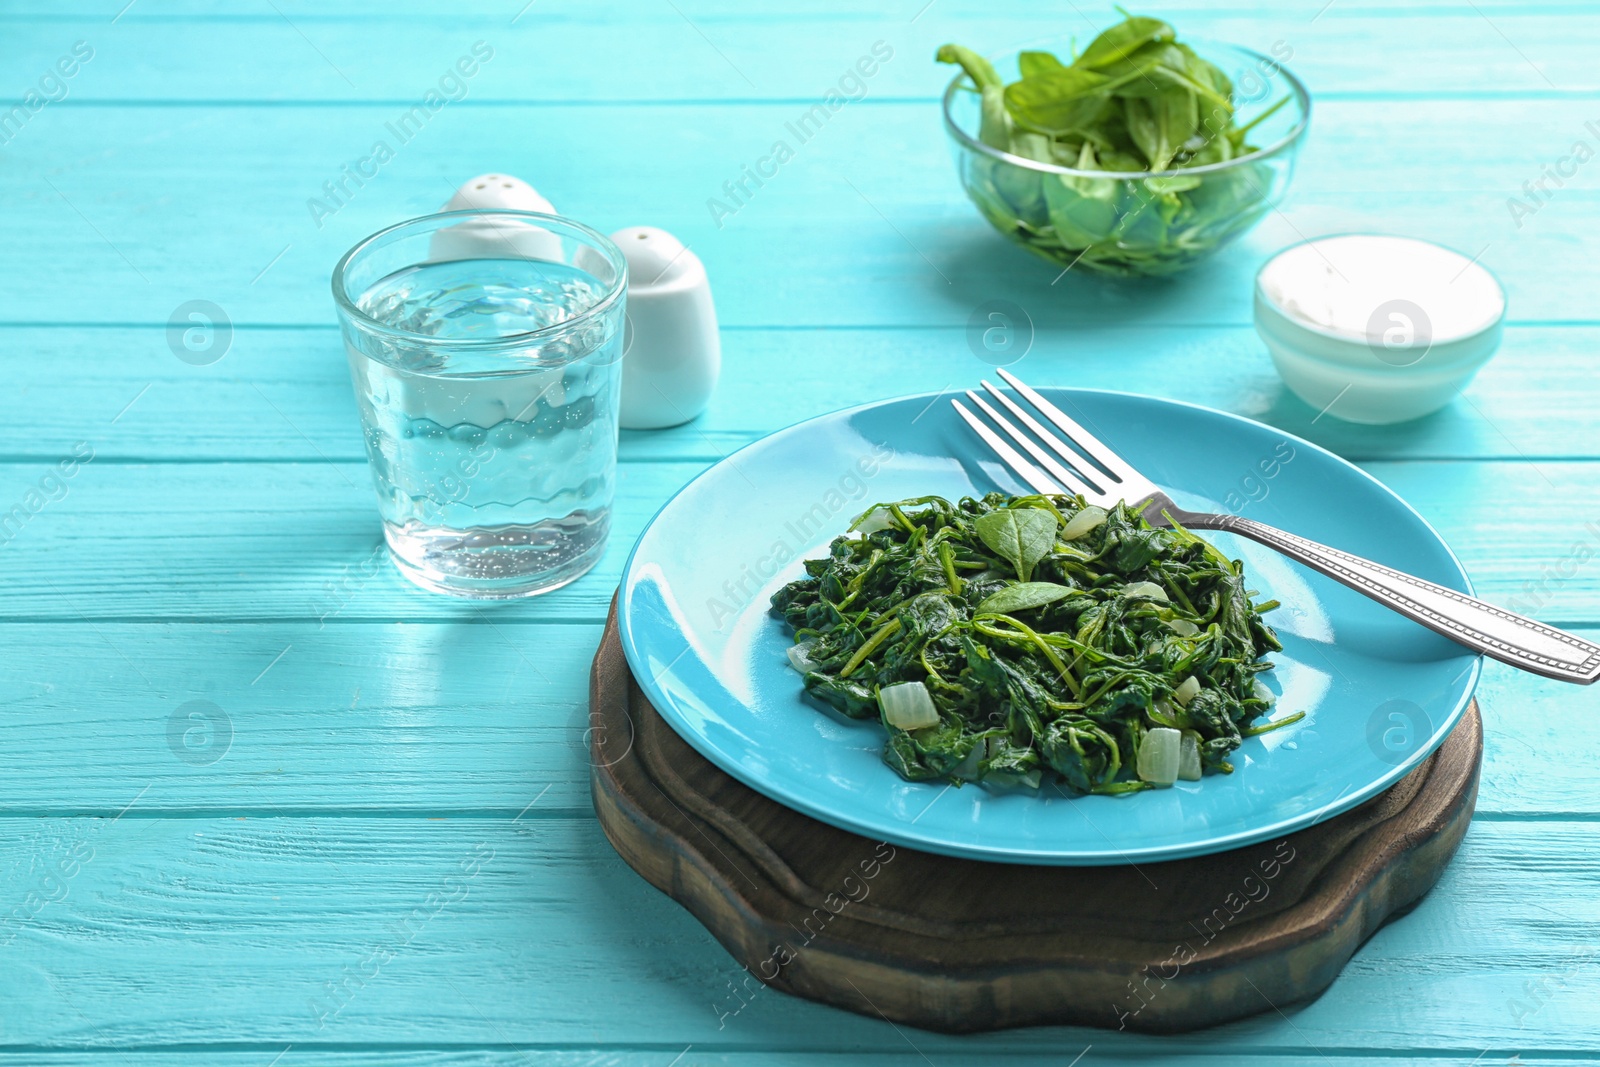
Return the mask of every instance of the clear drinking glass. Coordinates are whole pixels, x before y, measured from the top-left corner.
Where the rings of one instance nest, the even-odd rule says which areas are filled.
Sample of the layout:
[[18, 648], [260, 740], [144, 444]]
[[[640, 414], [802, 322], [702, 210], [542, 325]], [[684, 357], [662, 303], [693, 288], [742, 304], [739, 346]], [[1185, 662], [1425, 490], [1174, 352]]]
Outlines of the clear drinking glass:
[[400, 572], [425, 589], [466, 597], [496, 599], [533, 595], [569, 583], [594, 565], [605, 547], [614, 490], [627, 277], [625, 259], [608, 237], [571, 220], [527, 211], [453, 211], [414, 219], [380, 231], [352, 248], [335, 267], [332, 283], [388, 547]]

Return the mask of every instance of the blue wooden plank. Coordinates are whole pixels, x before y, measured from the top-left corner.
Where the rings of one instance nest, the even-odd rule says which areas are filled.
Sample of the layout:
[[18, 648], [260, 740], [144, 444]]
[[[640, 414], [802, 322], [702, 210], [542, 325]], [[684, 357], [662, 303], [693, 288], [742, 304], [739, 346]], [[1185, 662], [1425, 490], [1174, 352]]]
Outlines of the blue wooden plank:
[[[364, 462], [365, 455], [336, 330], [238, 328], [218, 363], [197, 368], [173, 356], [163, 327], [13, 328], [0, 334], [15, 357], [9, 387], [28, 405], [29, 420], [0, 424], [0, 459], [50, 462], [81, 441], [92, 441], [98, 458], [122, 461], [278, 460]], [[1251, 327], [1150, 327], [1132, 324], [1113, 328], [1037, 328], [1028, 355], [1011, 369], [1037, 383], [1116, 389], [1187, 400], [1260, 419], [1358, 460], [1405, 459], [1600, 459], [1600, 440], [1590, 431], [1600, 400], [1600, 379], [1590, 372], [1600, 333], [1595, 327], [1510, 327], [1500, 354], [1457, 401], [1435, 417], [1396, 427], [1356, 426], [1319, 413], [1287, 392]], [[911, 393], [969, 388], [994, 371], [963, 327], [935, 329], [728, 330], [723, 334], [724, 371], [719, 391], [705, 415], [683, 428], [623, 434], [621, 453], [625, 460], [713, 461], [786, 424], [857, 402]], [[69, 379], [58, 370], [69, 363], [80, 371]]]
[[321, 624], [135, 625], [1, 625], [0, 721], [6, 740], [6, 774], [0, 777], [0, 811], [12, 814], [118, 813], [136, 793], [142, 814], [196, 812], [287, 815], [310, 811], [426, 815], [495, 812], [514, 816], [527, 802], [530, 781], [551, 785], [540, 810], [589, 813], [587, 667], [600, 638], [598, 625], [343, 625], [335, 618]]
[[[663, 1047], [645, 1050], [520, 1048], [507, 1050], [455, 1049], [409, 1050], [386, 1046], [365, 1051], [337, 1052], [292, 1048], [279, 1062], [279, 1067], [367, 1067], [380, 1055], [384, 1064], [396, 1067], [597, 1067], [854, 1067], [859, 1064], [868, 1067], [968, 1067], [973, 1062], [966, 1052], [924, 1054], [916, 1050], [826, 1053], [777, 1050], [754, 1052], [701, 1051], [691, 1045], [678, 1049]], [[1303, 1067], [1309, 1063], [1327, 1067], [1413, 1067], [1419, 1060], [1412, 1058], [1276, 1053], [1260, 1055], [1239, 1051], [1232, 1061], [1259, 1067]], [[270, 1058], [275, 1049], [246, 1052], [222, 1052], [208, 1046], [201, 1052], [117, 1053], [115, 1062], [135, 1067], [161, 1067], [193, 1063], [199, 1055], [218, 1067], [261, 1067], [263, 1052]], [[92, 1052], [0, 1054], [0, 1067], [24, 1063], [41, 1067], [77, 1067], [105, 1063], [108, 1056]], [[1069, 1061], [1074, 1049], [1056, 1051], [989, 1054], [985, 1062], [1012, 1067], [1059, 1067]], [[1215, 1061], [1181, 1052], [1142, 1053], [1137, 1062], [1152, 1067]], [[1524, 1067], [1554, 1067], [1574, 1062], [1570, 1059], [1529, 1058], [1525, 1053], [1514, 1059], [1481, 1057], [1481, 1065], [1515, 1064]]]
[[[1403, 4], [1385, 5], [1369, 0], [1343, 0], [1323, 11], [1324, 0], [1294, 0], [1287, 4], [1274, 0], [1164, 0], [1159, 6], [1163, 16], [1266, 18], [1287, 14], [1310, 22], [1312, 18], [1383, 22], [1405, 14], [1457, 15], [1477, 13], [1499, 18], [1529, 15], [1560, 17], [1592, 9], [1593, 0], [1497, 0], [1475, 3], [1464, 0], [1408, 0]], [[15, 19], [52, 20], [63, 17], [109, 20], [121, 11], [124, 20], [265, 21], [278, 15], [266, 8], [239, 8], [212, 0], [145, 0], [125, 11], [126, 0], [75, 0], [55, 5], [46, 0], [19, 0], [7, 7]], [[759, 20], [776, 25], [849, 17], [912, 20], [923, 4], [894, 0], [819, 0], [802, 8], [756, 7], [739, 0], [690, 0], [675, 5], [698, 21]], [[450, 16], [510, 19], [519, 9], [500, 0], [408, 0], [384, 4], [382, 29], [387, 32], [388, 23]], [[273, 7], [297, 21], [373, 20], [372, 9], [360, 0], [275, 0]], [[607, 0], [586, 5], [550, 3], [553, 11], [606, 26], [628, 15], [648, 18], [661, 14], [644, 0]], [[938, 12], [949, 18], [1018, 17], [1036, 9], [1026, 0], [939, 0]], [[1093, 21], [1115, 18], [1110, 4], [1077, 5]]]
[[[44, 502], [0, 552], [0, 586], [8, 590], [4, 612], [12, 620], [318, 620], [336, 605], [345, 621], [524, 622], [603, 619], [629, 548], [655, 512], [704, 463], [632, 463], [621, 465], [611, 542], [597, 567], [577, 582], [538, 598], [489, 607], [424, 593], [372, 560], [381, 538], [370, 483], [361, 465], [317, 464], [88, 464], [68, 482], [65, 498]], [[1600, 466], [1593, 462], [1433, 462], [1369, 463], [1369, 470], [1414, 504], [1461, 556], [1483, 597], [1559, 623], [1599, 623], [1600, 571], [1585, 554], [1600, 520]], [[0, 501], [22, 501], [50, 472], [28, 464], [0, 466]], [[1566, 500], [1567, 513], [1552, 517], [1551, 501]]]
[[[608, 230], [644, 221], [671, 229], [692, 245], [712, 272], [722, 321], [729, 325], [965, 326], [978, 306], [1000, 295], [1022, 306], [1039, 326], [1248, 325], [1252, 275], [1266, 255], [1311, 233], [1394, 228], [1477, 253], [1506, 280], [1514, 322], [1593, 320], [1586, 276], [1570, 267], [1600, 206], [1587, 171], [1519, 227], [1505, 205], [1548, 162], [1567, 152], [1591, 115], [1588, 101], [1509, 100], [1473, 104], [1467, 119], [1456, 101], [1419, 101], [1398, 109], [1338, 100], [1323, 106], [1285, 210], [1190, 275], [1162, 284], [1129, 284], [1058, 272], [995, 236], [958, 189], [934, 108], [916, 102], [841, 113], [719, 229], [707, 203], [784, 132], [794, 105], [445, 109], [363, 187], [350, 186], [336, 214], [314, 218], [308, 206], [350, 161], [363, 157], [397, 114], [393, 107], [170, 108], [85, 106], [43, 112], [6, 148], [14, 165], [0, 174], [0, 192], [14, 204], [11, 244], [24, 252], [0, 262], [5, 322], [167, 323], [181, 303], [200, 298], [216, 302], [235, 324], [328, 324], [334, 319], [326, 278], [349, 245], [398, 219], [437, 208], [464, 175], [498, 167], [526, 174], [560, 208]], [[102, 278], [91, 300], [56, 279], [76, 270]], [[1370, 145], [1397, 142], [1408, 148], [1373, 165]]]
[[[10, 18], [13, 69], [43, 72], [77, 39], [95, 48], [94, 60], [69, 83], [69, 101], [412, 101], [441, 76], [472, 41], [484, 40], [498, 55], [464, 89], [464, 106], [507, 101], [626, 101], [653, 106], [667, 100], [814, 99], [834, 83], [867, 45], [882, 39], [896, 54], [869, 82], [868, 102], [897, 97], [933, 101], [949, 77], [931, 63], [936, 46], [953, 39], [988, 52], [1054, 35], [1086, 41], [1095, 22], [1104, 25], [1117, 18], [1108, 6], [987, 9], [938, 1], [913, 23], [902, 5], [840, 9], [819, 5], [791, 15], [741, 8], [645, 3], [604, 7], [575, 0], [541, 0], [513, 24], [505, 9], [417, 13], [385, 23], [382, 49], [371, 49], [372, 27], [363, 15], [315, 10], [285, 18], [272, 10], [158, 19], [143, 0], [112, 28], [100, 15]], [[1587, 44], [1600, 28], [1600, 14], [1579, 7], [1560, 19], [1538, 9], [1505, 8], [1492, 19], [1467, 5], [1441, 10], [1400, 9], [1383, 18], [1351, 17], [1340, 1], [1312, 23], [1310, 11], [1286, 5], [1252, 11], [1161, 8], [1185, 34], [1288, 55], [1288, 65], [1321, 95], [1392, 99], [1419, 96], [1593, 92], [1598, 87]], [[1402, 65], [1392, 61], [1398, 43], [1426, 39]], [[691, 62], [660, 64], [663, 47]]]
[[[903, 1042], [900, 1048], [822, 1052], [791, 1050], [725, 1051], [688, 1044], [675, 1047], [662, 1043], [641, 1049], [598, 1045], [578, 1048], [411, 1048], [391, 1043], [347, 1050], [308, 1049], [287, 1043], [265, 1043], [249, 1051], [220, 1050], [213, 1044], [160, 1052], [120, 1051], [113, 1053], [90, 1051], [0, 1053], [0, 1067], [91, 1067], [111, 1061], [131, 1067], [177, 1067], [201, 1060], [217, 1067], [262, 1067], [276, 1054], [282, 1054], [275, 1067], [367, 1067], [379, 1061], [389, 1067], [811, 1067], [972, 1067], [974, 1054], [964, 1051], [921, 1050]], [[1229, 1049], [1226, 1062], [1256, 1067], [1412, 1067], [1423, 1061], [1466, 1065], [1477, 1054], [1480, 1067], [1571, 1067], [1572, 1057], [1550, 1058], [1526, 1054], [1434, 1053], [1418, 1050], [1402, 1056], [1325, 1054], [1316, 1050], [1258, 1052]], [[1096, 1045], [1092, 1038], [1073, 1048], [1065, 1038], [1059, 1048], [1017, 1052], [984, 1049], [982, 1063], [1013, 1067], [1064, 1067], [1076, 1053], [1090, 1050], [1079, 1063], [1095, 1067]], [[1217, 1063], [1216, 1054], [1183, 1052], [1181, 1038], [1164, 1047], [1140, 1052], [1134, 1062], [1146, 1067]]]
[[[208, 1045], [149, 1054], [144, 1051], [49, 1051], [45, 1053], [0, 1053], [0, 1067], [96, 1067], [113, 1062], [131, 1067], [177, 1067], [200, 1061], [219, 1067], [260, 1067], [282, 1053], [274, 1067], [368, 1067], [378, 1061], [386, 1067], [927, 1067], [971, 1067], [974, 1058], [965, 1051], [921, 1051], [904, 1044], [901, 1051], [882, 1049], [828, 1053], [766, 1049], [759, 1051], [721, 1051], [692, 1045], [655, 1045], [648, 1048], [540, 1048], [526, 1045], [510, 1048], [408, 1048], [390, 1043], [338, 1050], [266, 1043], [244, 1052]], [[1257, 1067], [1413, 1067], [1419, 1060], [1412, 1056], [1329, 1056], [1310, 1049], [1301, 1053], [1230, 1053], [1230, 1061]], [[1014, 1067], [1061, 1067], [1083, 1048], [1093, 1048], [1093, 1040], [1076, 1049], [1063, 1048], [1019, 1053], [986, 1050], [983, 1063]], [[1137, 1061], [1155, 1067], [1214, 1067], [1217, 1057], [1209, 1053], [1183, 1053], [1175, 1040], [1172, 1049], [1152, 1049]], [[1484, 1057], [1477, 1063], [1485, 1067], [1513, 1064], [1523, 1067], [1566, 1067], [1572, 1060], [1520, 1055], [1513, 1061], [1506, 1056]], [[1094, 1065], [1085, 1055], [1085, 1067]]]
[[[365, 231], [434, 206], [466, 171], [524, 170], [563, 207], [607, 226], [653, 221], [687, 236], [714, 271], [732, 356], [720, 403], [697, 428], [627, 442], [619, 547], [667, 493], [715, 455], [804, 412], [918, 387], [979, 370], [959, 342], [971, 308], [999, 292], [1025, 304], [1042, 329], [1030, 366], [1074, 382], [1177, 392], [1280, 422], [1366, 460], [1451, 459], [1372, 465], [1443, 528], [1492, 597], [1531, 597], [1545, 617], [1593, 621], [1598, 585], [1576, 549], [1600, 503], [1593, 460], [1592, 178], [1584, 171], [1518, 229], [1504, 203], [1569, 148], [1593, 110], [1592, 4], [1174, 2], [1161, 7], [1183, 27], [1259, 45], [1284, 38], [1322, 101], [1302, 174], [1284, 214], [1203, 273], [1165, 287], [1064, 280], [992, 240], [954, 188], [929, 99], [943, 79], [925, 53], [945, 37], [993, 46], [1052, 30], [1063, 16], [1014, 0], [823, 2], [783, 14], [732, 0], [598, 5], [542, 0], [516, 22], [504, 0], [387, 4], [381, 24], [364, 5], [282, 0], [269, 10], [150, 0], [13, 5], [0, 14], [18, 87], [81, 33], [98, 56], [10, 145], [0, 185], [13, 207], [0, 320], [63, 324], [5, 334], [19, 409], [1, 437], [0, 499], [21, 498], [65, 445], [92, 439], [98, 459], [0, 552], [7, 618], [0, 626], [0, 720], [12, 729], [0, 812], [105, 812], [106, 818], [0, 818], [0, 906], [24, 903], [62, 851], [93, 840], [97, 855], [0, 950], [0, 1062], [383, 1062], [653, 1064], [1067, 1062], [1083, 1048], [1125, 1062], [1365, 1063], [1581, 1061], [1594, 1034], [1592, 794], [1578, 752], [1593, 727], [1588, 697], [1490, 668], [1483, 688], [1490, 723], [1482, 820], [1435, 898], [1369, 944], [1337, 987], [1314, 1005], [1176, 1042], [1048, 1030], [969, 1042], [914, 1035], [767, 994], [719, 1028], [715, 1004], [739, 973], [691, 920], [620, 867], [582, 812], [582, 671], [621, 553], [569, 592], [480, 620], [366, 570], [376, 538], [324, 287], [333, 258]], [[1511, 287], [1514, 328], [1502, 360], [1445, 416], [1411, 428], [1354, 432], [1286, 401], [1246, 327], [1249, 272], [1265, 253], [1306, 233], [1399, 225], [1476, 253]], [[502, 64], [319, 231], [304, 206], [464, 32], [492, 30]], [[900, 50], [872, 91], [722, 232], [708, 225], [704, 201], [857, 46], [881, 34]], [[470, 848], [504, 845], [464, 899], [435, 915], [325, 1028], [306, 1009], [324, 982], [342, 981]], [[238, 324], [319, 326], [306, 332], [241, 330], [230, 362], [191, 373], [165, 350], [161, 329], [179, 301], [217, 299]], [[166, 733], [173, 710], [202, 697], [230, 713], [234, 742], [214, 765]], [[505, 813], [533, 785], [551, 789], [515, 829]], [[1551, 524], [1540, 507], [1567, 493], [1577, 517]], [[142, 324], [137, 329], [73, 330], [78, 322]]]
[[[346, 624], [335, 619], [323, 628], [314, 623], [150, 624], [0, 624], [0, 723], [5, 739], [5, 774], [0, 776], [0, 815], [115, 815], [137, 794], [140, 815], [220, 815], [381, 814], [386, 817], [516, 815], [532, 788], [546, 789], [538, 810], [587, 817], [589, 811], [587, 665], [600, 636], [598, 625]], [[1586, 761], [1553, 758], [1557, 753], [1600, 749], [1600, 688], [1582, 689], [1523, 676], [1490, 662], [1479, 689], [1487, 736], [1478, 814], [1498, 819], [1574, 816], [1600, 819], [1600, 797]]]
[[917, 1051], [982, 1062], [995, 1053], [1056, 1053], [1064, 1063], [1088, 1045], [1114, 1061], [1174, 1052], [1318, 1057], [1362, 1052], [1465, 1061], [1512, 1044], [1528, 1054], [1579, 1054], [1593, 1044], [1596, 1000], [1593, 823], [1476, 823], [1444, 880], [1414, 913], [1375, 935], [1333, 987], [1315, 1002], [1175, 1039], [1051, 1027], [964, 1039], [910, 1031], [767, 991], [735, 996], [745, 974], [685, 911], [640, 880], [612, 853], [592, 820], [538, 819], [536, 806], [524, 819], [139, 819], [136, 806], [121, 819], [0, 819], [0, 855], [8, 891], [8, 966], [0, 970], [0, 1045], [14, 1048], [151, 1049], [214, 1044], [264, 1050], [263, 1064], [289, 1043], [330, 1049], [371, 1044], [591, 1048], [598, 1057], [641, 1048], [661, 1051], [660, 1064], [691, 1044], [700, 1055], [771, 1050], [832, 1053]]

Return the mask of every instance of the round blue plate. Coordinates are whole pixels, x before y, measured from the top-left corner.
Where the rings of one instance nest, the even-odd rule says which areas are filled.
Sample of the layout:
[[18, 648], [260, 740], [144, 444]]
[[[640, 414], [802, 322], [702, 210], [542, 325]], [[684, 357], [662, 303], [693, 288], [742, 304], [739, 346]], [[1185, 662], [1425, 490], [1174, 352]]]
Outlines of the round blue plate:
[[[1101, 865], [1176, 859], [1243, 846], [1311, 825], [1365, 801], [1399, 780], [1439, 745], [1464, 713], [1479, 674], [1478, 656], [1267, 549], [1226, 534], [1209, 535], [1231, 557], [1244, 559], [1251, 586], [1284, 606], [1269, 616], [1285, 646], [1264, 680], [1280, 696], [1272, 718], [1305, 711], [1300, 723], [1246, 741], [1232, 758], [1235, 773], [1119, 797], [1072, 797], [1049, 785], [1036, 794], [997, 794], [980, 787], [906, 782], [879, 759], [886, 731], [876, 723], [845, 720], [804, 697], [800, 677], [787, 666], [788, 628], [768, 611], [769, 598], [872, 503], [937, 493], [951, 499], [993, 491], [1026, 491], [956, 416], [945, 397], [923, 394], [818, 417], [771, 435], [709, 469], [668, 502], [638, 541], [623, 573], [619, 617], [621, 641], [631, 668], [654, 707], [693, 747], [743, 784], [824, 822], [908, 848], [985, 860], [1034, 864]], [[1363, 471], [1313, 444], [1253, 421], [1184, 403], [1110, 392], [1043, 388], [1049, 397], [1190, 509], [1231, 510], [1469, 593], [1469, 581], [1448, 547], [1414, 510]]]

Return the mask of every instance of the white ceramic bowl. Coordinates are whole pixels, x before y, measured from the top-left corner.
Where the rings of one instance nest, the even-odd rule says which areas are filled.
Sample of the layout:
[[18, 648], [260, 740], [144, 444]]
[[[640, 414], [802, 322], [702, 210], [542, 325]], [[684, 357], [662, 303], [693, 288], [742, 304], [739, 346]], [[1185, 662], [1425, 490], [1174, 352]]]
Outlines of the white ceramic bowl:
[[[1502, 335], [1506, 303], [1503, 288], [1486, 269], [1450, 249], [1409, 238], [1354, 234], [1317, 239], [1287, 248], [1268, 261], [1256, 275], [1253, 321], [1281, 376], [1294, 393], [1320, 412], [1359, 424], [1390, 424], [1418, 418], [1444, 407], [1497, 351]], [[1366, 321], [1362, 328], [1334, 324], [1338, 316], [1320, 313], [1313, 304], [1327, 294], [1286, 292], [1274, 268], [1288, 256], [1317, 257], [1342, 283], [1332, 299], [1342, 303], [1346, 324], [1352, 313]], [[1359, 274], [1374, 252], [1382, 253], [1384, 278], [1373, 280]]]

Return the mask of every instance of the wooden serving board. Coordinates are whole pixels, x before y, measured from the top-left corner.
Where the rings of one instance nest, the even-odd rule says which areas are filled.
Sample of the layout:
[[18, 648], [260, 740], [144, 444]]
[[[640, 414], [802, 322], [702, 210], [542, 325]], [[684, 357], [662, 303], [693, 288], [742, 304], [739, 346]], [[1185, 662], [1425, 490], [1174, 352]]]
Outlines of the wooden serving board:
[[591, 674], [592, 795], [604, 833], [630, 867], [688, 909], [750, 972], [747, 979], [867, 1015], [940, 1031], [969, 1032], [1041, 1024], [1071, 1024], [1159, 1032], [1194, 1029], [1286, 1006], [1322, 992], [1369, 935], [1414, 905], [1434, 885], [1467, 830], [1476, 797], [1482, 748], [1481, 720], [1475, 703], [1446, 743], [1418, 769], [1377, 798], [1326, 822], [1260, 845], [1186, 860], [1121, 867], [1037, 867], [954, 859], [873, 841], [801, 815], [744, 786], [699, 755], [664, 722], [637, 686], [619, 646], [615, 602]]

